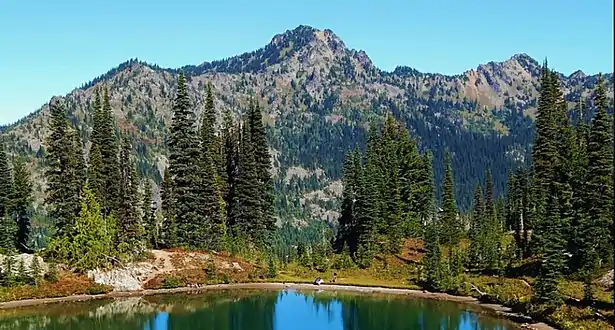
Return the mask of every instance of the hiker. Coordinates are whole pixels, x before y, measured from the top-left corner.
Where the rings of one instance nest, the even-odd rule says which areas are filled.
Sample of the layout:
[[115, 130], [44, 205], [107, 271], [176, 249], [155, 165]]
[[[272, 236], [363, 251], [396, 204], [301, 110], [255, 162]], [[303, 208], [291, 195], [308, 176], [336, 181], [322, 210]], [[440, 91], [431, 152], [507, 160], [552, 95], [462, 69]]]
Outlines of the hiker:
[[333, 273], [332, 282], [335, 283], [337, 278], [337, 274], [335, 273]]

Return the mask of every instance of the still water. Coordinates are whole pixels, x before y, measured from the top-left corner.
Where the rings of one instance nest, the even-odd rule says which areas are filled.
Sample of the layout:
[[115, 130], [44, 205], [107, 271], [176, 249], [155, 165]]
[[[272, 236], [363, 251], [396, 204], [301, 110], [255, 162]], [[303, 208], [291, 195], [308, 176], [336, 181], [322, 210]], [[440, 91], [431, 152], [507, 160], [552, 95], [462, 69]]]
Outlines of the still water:
[[64, 303], [0, 311], [0, 329], [27, 330], [37, 329], [80, 330], [112, 329], [117, 330], [194, 330], [198, 329], [227, 330], [392, 330], [410, 329], [433, 330], [508, 330], [519, 329], [508, 321], [491, 317], [481, 312], [456, 303], [414, 299], [393, 295], [353, 294], [345, 292], [228, 290], [195, 294], [167, 295], [76, 303]]

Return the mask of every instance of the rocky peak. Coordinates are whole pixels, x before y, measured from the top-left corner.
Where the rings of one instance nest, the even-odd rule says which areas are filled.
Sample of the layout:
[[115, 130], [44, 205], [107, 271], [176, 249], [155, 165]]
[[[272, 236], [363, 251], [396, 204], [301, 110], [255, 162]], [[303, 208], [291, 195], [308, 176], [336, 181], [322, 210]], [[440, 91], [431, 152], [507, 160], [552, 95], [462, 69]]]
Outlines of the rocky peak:
[[578, 70], [574, 72], [567, 78], [575, 80], [581, 79], [584, 79], [588, 76], [581, 70]]

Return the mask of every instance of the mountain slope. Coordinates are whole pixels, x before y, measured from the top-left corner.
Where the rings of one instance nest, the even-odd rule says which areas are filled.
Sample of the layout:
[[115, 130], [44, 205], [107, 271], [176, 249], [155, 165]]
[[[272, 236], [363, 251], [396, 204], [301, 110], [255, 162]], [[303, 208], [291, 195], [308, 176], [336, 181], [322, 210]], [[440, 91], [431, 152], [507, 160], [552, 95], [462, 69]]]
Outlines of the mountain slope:
[[[277, 180], [277, 210], [282, 219], [336, 219], [337, 200], [341, 192], [341, 167], [346, 152], [363, 144], [370, 122], [381, 119], [388, 112], [406, 123], [423, 148], [434, 150], [437, 183], [442, 175], [442, 153], [447, 147], [453, 154], [458, 202], [464, 209], [469, 206], [474, 186], [487, 167], [492, 167], [496, 193], [504, 191], [508, 170], [525, 161], [533, 134], [533, 119], [541, 64], [525, 54], [518, 54], [503, 62], [491, 62], [455, 76], [419, 72], [409, 67], [398, 67], [392, 73], [379, 70], [364, 52], [350, 49], [332, 31], [300, 26], [275, 36], [264, 48], [227, 59], [174, 69], [166, 69], [135, 60], [131, 60], [64, 96], [74, 122], [82, 128], [84, 142], [88, 137], [91, 123], [90, 104], [95, 86], [108, 86], [118, 128], [132, 136], [138, 156], [139, 173], [158, 182], [166, 163], [166, 138], [172, 117], [171, 106], [179, 71], [186, 73], [189, 79], [189, 92], [198, 115], [204, 102], [204, 85], [209, 82], [213, 84], [218, 121], [220, 125], [222, 109], [230, 108], [238, 117], [252, 95], [264, 106]], [[40, 177], [49, 110], [47, 105], [15, 124], [2, 129], [13, 152], [27, 154], [33, 159], [33, 173], [41, 186], [36, 191], [43, 192], [44, 182]], [[576, 72], [569, 76], [561, 75], [562, 85], [569, 101], [576, 101], [595, 85], [598, 77]], [[613, 84], [608, 87], [612, 98]]]

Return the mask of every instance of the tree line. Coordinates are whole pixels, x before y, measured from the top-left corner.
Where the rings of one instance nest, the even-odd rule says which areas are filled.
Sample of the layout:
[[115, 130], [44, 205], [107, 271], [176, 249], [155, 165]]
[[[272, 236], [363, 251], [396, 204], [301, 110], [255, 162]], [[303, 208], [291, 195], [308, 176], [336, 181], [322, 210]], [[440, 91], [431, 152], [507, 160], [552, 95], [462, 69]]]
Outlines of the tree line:
[[[336, 252], [346, 254], [359, 266], [368, 267], [377, 253], [398, 253], [404, 238], [422, 238], [425, 245], [423, 281], [426, 286], [436, 290], [446, 290], [460, 285], [459, 278], [464, 269], [479, 273], [504, 275], [518, 272], [522, 264], [535, 261], [537, 278], [534, 288], [535, 300], [543, 306], [557, 306], [564, 299], [558, 288], [559, 281], [565, 277], [584, 280], [586, 301], [593, 301], [592, 283], [599, 271], [613, 266], [613, 135], [612, 131], [613, 119], [607, 112], [608, 105], [604, 82], [601, 77], [591, 99], [580, 98], [576, 109], [568, 109], [557, 74], [548, 68], [545, 62], [541, 79], [541, 92], [538, 103], [536, 131], [531, 166], [511, 169], [506, 198], [495, 199], [491, 171], [487, 170], [484, 176], [485, 180], [476, 184], [473, 206], [467, 214], [460, 213], [456, 200], [453, 176], [452, 155], [445, 150], [443, 183], [441, 189], [441, 208], [436, 208], [431, 158], [429, 152], [420, 154], [405, 129], [389, 116], [381, 130], [372, 129], [364, 155], [357, 151], [348, 153], [344, 167], [344, 187], [338, 233], [332, 244]], [[594, 108], [592, 117], [588, 104]]]
[[[173, 118], [168, 141], [169, 161], [164, 177], [161, 208], [154, 204], [151, 180], [137, 175], [133, 148], [127, 131], [121, 131], [114, 121], [108, 90], [96, 88], [90, 112], [92, 127], [89, 137], [69, 121], [66, 106], [61, 100], [51, 100], [49, 112], [49, 135], [45, 152], [46, 206], [47, 215], [54, 223], [46, 255], [81, 271], [137, 259], [143, 256], [147, 248], [227, 249], [251, 247], [263, 248], [270, 242], [275, 223], [273, 215], [273, 183], [271, 177], [271, 161], [259, 104], [251, 101], [243, 119], [236, 122], [229, 111], [225, 111], [223, 128], [216, 134], [214, 101], [211, 86], [206, 86], [206, 101], [199, 124], [187, 91], [185, 77], [180, 73], [173, 109]], [[32, 188], [25, 162], [17, 157], [11, 169], [5, 149], [0, 147], [0, 246], [5, 254], [30, 251], [30, 216], [32, 212]], [[86, 141], [91, 145], [86, 159]]]

